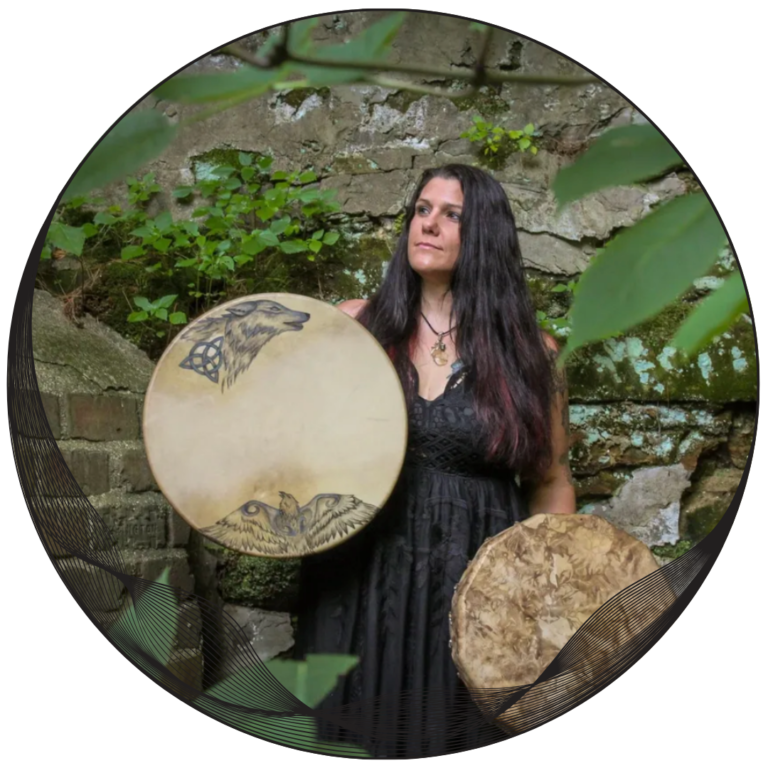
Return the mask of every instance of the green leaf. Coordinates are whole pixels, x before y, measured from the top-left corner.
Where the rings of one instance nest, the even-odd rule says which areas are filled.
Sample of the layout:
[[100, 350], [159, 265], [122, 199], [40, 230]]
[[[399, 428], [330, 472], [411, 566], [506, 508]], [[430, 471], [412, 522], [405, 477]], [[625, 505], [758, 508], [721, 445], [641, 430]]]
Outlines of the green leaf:
[[162, 237], [155, 240], [152, 244], [153, 248], [160, 253], [166, 253], [168, 249], [172, 242], [169, 238]]
[[287, 179], [289, 175], [286, 171], [277, 171], [272, 174], [271, 179], [273, 181], [281, 181]]
[[94, 223], [105, 226], [111, 225], [117, 221], [117, 217], [107, 212], [101, 211], [94, 216]]
[[210, 171], [211, 176], [212, 176], [216, 179], [221, 180], [229, 178], [233, 174], [237, 172], [237, 170], [234, 166], [225, 164], [216, 167]]
[[220, 217], [214, 217], [212, 216], [205, 222], [209, 230], [209, 236], [214, 235], [211, 239], [217, 239], [215, 236], [219, 236], [228, 231], [229, 227], [228, 222], [224, 219]]
[[145, 297], [140, 296], [134, 298], [134, 304], [140, 308], [149, 312], [155, 309], [157, 305], [155, 303], [151, 302]]
[[[390, 14], [368, 27], [355, 38], [344, 44], [328, 45], [312, 49], [312, 57], [319, 60], [346, 61], [358, 60], [375, 61], [383, 61], [389, 51], [390, 46], [405, 18], [405, 13], [399, 12]], [[310, 81], [310, 85], [315, 88], [345, 83], [352, 83], [367, 76], [367, 70], [325, 67], [314, 65], [295, 64], [291, 64], [293, 71], [299, 71]], [[290, 37], [293, 39], [293, 24]], [[311, 46], [307, 41], [304, 48]]]
[[157, 216], [154, 220], [154, 225], [161, 233], [165, 233], [173, 224], [172, 214], [168, 211], [164, 211]]
[[313, 202], [321, 198], [321, 190], [314, 188], [309, 189], [304, 189], [300, 190], [296, 196], [300, 201], [304, 203]]
[[323, 245], [321, 241], [317, 240], [310, 240], [307, 244], [310, 251], [316, 254], [320, 251]]
[[145, 254], [145, 250], [142, 246], [134, 245], [130, 245], [122, 248], [121, 253], [121, 260], [129, 260], [141, 256]]
[[264, 205], [255, 210], [257, 216], [260, 220], [264, 222], [268, 220], [274, 216], [277, 212], [277, 208], [268, 205]]
[[559, 172], [551, 185], [560, 206], [606, 187], [635, 183], [658, 175], [682, 163], [682, 159], [661, 133], [650, 124], [625, 126], [609, 130], [598, 138], [590, 148], [570, 165]]
[[187, 323], [187, 315], [183, 312], [175, 312], [170, 314], [169, 318], [169, 322], [173, 325], [182, 325]]
[[[241, 246], [242, 251], [252, 257], [263, 251], [267, 246], [259, 236], [253, 237], [249, 236], [242, 241]], [[252, 261], [252, 258], [248, 258], [247, 261]], [[240, 257], [236, 257], [236, 261]]]
[[170, 143], [176, 135], [177, 127], [173, 125], [160, 113], [154, 110], [144, 110], [128, 114], [100, 141], [78, 171], [66, 190], [62, 200], [66, 201], [124, 177], [160, 154]]
[[299, 175], [298, 180], [300, 183], [305, 184], [314, 182], [318, 179], [316, 175], [313, 171], [309, 170], [304, 172]]
[[256, 170], [252, 167], [248, 166], [243, 168], [240, 173], [242, 179], [246, 182], [250, 181], [254, 177]]
[[740, 272], [736, 271], [728, 277], [723, 285], [698, 304], [698, 305], [684, 321], [671, 342], [671, 346], [678, 348], [686, 355], [690, 356], [706, 345], [716, 336], [727, 330], [740, 315], [749, 311], [749, 305], [743, 281]]
[[289, 51], [296, 53], [306, 53], [312, 47], [311, 38], [311, 33], [320, 21], [316, 16], [312, 18], [307, 18], [292, 22], [289, 30], [289, 34], [287, 44]]
[[568, 286], [564, 284], [558, 284], [551, 288], [551, 292], [554, 293], [562, 293], [568, 291]]
[[169, 308], [178, 297], [175, 293], [174, 295], [166, 295], [154, 302], [155, 307]]
[[534, 155], [536, 155], [538, 152], [539, 151], [537, 147], [536, 146], [532, 146], [530, 149], [530, 153]]
[[316, 230], [312, 235], [312, 239], [315, 240], [321, 240], [325, 234], [324, 230]]
[[523, 132], [528, 135], [534, 134], [535, 128], [533, 123], [529, 123], [524, 127]]
[[238, 160], [241, 166], [250, 166], [253, 161], [253, 155], [254, 154], [250, 153], [238, 152]]
[[298, 253], [306, 251], [308, 246], [303, 240], [294, 239], [292, 240], [284, 241], [279, 243], [279, 246], [282, 252], [289, 254]]
[[184, 199], [188, 197], [193, 193], [194, 189], [193, 187], [185, 186], [181, 186], [174, 189], [172, 193], [175, 198], [180, 199]]
[[161, 320], [165, 322], [168, 318], [168, 313], [166, 308], [162, 308], [155, 311], [154, 316]]
[[98, 233], [99, 229], [95, 224], [89, 222], [85, 222], [81, 227], [83, 234], [86, 239]]
[[323, 243], [327, 245], [331, 245], [335, 244], [338, 240], [340, 236], [338, 232], [327, 232], [323, 238]]
[[269, 156], [263, 156], [258, 159], [257, 164], [258, 168], [263, 172], [268, 172], [273, 162], [273, 158]]
[[136, 237], [146, 238], [150, 238], [153, 234], [153, 230], [151, 226], [141, 226], [131, 231], [129, 234]]
[[48, 239], [55, 247], [77, 256], [81, 255], [85, 240], [85, 234], [81, 227], [74, 227], [58, 222], [53, 222], [50, 226], [48, 232]]
[[531, 140], [527, 138], [521, 138], [523, 139], [519, 140], [518, 145], [519, 146], [521, 150], [524, 150], [531, 146]]
[[148, 319], [149, 315], [146, 311], [140, 311], [138, 312], [134, 312], [130, 313], [127, 319], [128, 322], [140, 322]]
[[305, 704], [315, 708], [337, 684], [339, 676], [346, 674], [358, 664], [357, 657], [338, 654], [308, 654], [305, 661], [300, 661], [281, 659], [272, 659], [264, 665], [282, 685]]
[[276, 219], [271, 222], [269, 229], [276, 234], [279, 235], [284, 233], [291, 223], [291, 216], [285, 216], [278, 219]]
[[622, 332], [655, 315], [682, 293], [715, 262], [726, 238], [716, 213], [702, 192], [677, 198], [659, 208], [630, 228], [622, 232], [596, 256], [579, 281], [579, 288], [570, 311], [572, 326], [566, 349], [567, 354], [588, 342], [609, 337]]
[[249, 66], [244, 66], [233, 72], [199, 74], [195, 75], [179, 75], [171, 78], [156, 89], [154, 95], [159, 99], [187, 104], [192, 104], [253, 98], [265, 92], [275, 83], [284, 79], [288, 73], [288, 67], [269, 69], [259, 69]]
[[43, 246], [41, 253], [41, 260], [50, 260], [52, 256], [50, 246], [47, 244]]
[[279, 245], [279, 240], [276, 234], [270, 230], [260, 230], [258, 233], [258, 237], [262, 244], [268, 247], [275, 247]]

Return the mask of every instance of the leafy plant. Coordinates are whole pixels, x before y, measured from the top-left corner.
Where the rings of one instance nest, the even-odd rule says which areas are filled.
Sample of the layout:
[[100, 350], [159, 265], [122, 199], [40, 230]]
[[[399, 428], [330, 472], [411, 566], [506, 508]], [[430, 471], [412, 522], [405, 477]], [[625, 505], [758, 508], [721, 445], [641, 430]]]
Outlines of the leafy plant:
[[[370, 758], [366, 751], [356, 745], [341, 743], [328, 743], [318, 740], [314, 717], [307, 715], [285, 715], [274, 707], [270, 694], [274, 694], [274, 681], [286, 689], [308, 707], [315, 708], [336, 685], [340, 675], [347, 674], [359, 661], [353, 656], [327, 654], [329, 655], [308, 655], [305, 661], [276, 659], [241, 670], [210, 688], [195, 700], [195, 705], [226, 723], [268, 740], [325, 754]], [[145, 586], [135, 604], [130, 604], [109, 631], [110, 638], [138, 666], [158, 681], [173, 682], [166, 670], [171, 659], [178, 619], [178, 604], [169, 583], [169, 571], [167, 567], [155, 582]], [[243, 712], [243, 709], [273, 711], [276, 716]], [[224, 709], [217, 702], [223, 702], [236, 706]]]
[[[175, 188], [171, 194], [191, 211], [189, 219], [175, 221], [167, 209], [150, 218], [146, 206], [161, 189], [152, 174], [127, 179], [129, 206], [125, 211], [116, 205], [86, 214], [90, 219], [78, 228], [56, 221], [47, 234], [51, 244], [75, 255], [91, 256], [85, 244], [86, 238], [96, 235], [95, 242], [111, 241], [123, 262], [140, 263], [146, 273], [167, 277], [181, 291], [155, 300], [142, 296], [134, 297], [127, 320], [132, 323], [145, 323], [157, 337], [165, 336], [170, 326], [186, 324], [188, 313], [207, 309], [227, 295], [247, 294], [255, 262], [277, 254], [291, 257], [299, 254], [311, 262], [338, 242], [340, 235], [327, 217], [340, 209], [333, 190], [320, 190], [313, 170], [273, 171], [271, 157], [240, 152], [229, 162], [216, 164], [197, 162], [195, 184]], [[85, 200], [93, 208], [94, 202], [81, 199], [64, 204], [61, 216], [71, 216], [76, 209], [82, 218]], [[178, 298], [176, 312], [169, 311]]]
[[[128, 316], [128, 322], [148, 322], [157, 321], [166, 322], [172, 325], [182, 325], [187, 323], [187, 315], [183, 312], [177, 311], [169, 314], [168, 310], [177, 298], [177, 295], [168, 295], [152, 301], [144, 297], [134, 297], [134, 303], [139, 309]], [[156, 330], [156, 336], [161, 337], [166, 335], [166, 330]]]
[[[185, 123], [195, 122], [272, 90], [328, 86], [359, 82], [455, 99], [475, 94], [484, 86], [515, 82], [522, 87], [534, 85], [575, 85], [596, 80], [591, 76], [574, 77], [498, 71], [486, 66], [494, 28], [474, 22], [470, 26], [484, 37], [476, 67], [450, 70], [387, 61], [392, 41], [407, 15], [400, 12], [387, 15], [344, 44], [319, 45], [311, 38], [319, 18], [304, 19], [282, 26], [255, 54], [233, 43], [220, 51], [239, 58], [244, 64], [233, 72], [175, 76], [157, 88], [156, 97], [181, 103], [210, 105], [174, 124], [156, 110], [139, 110], [120, 120], [88, 157], [65, 192], [68, 202], [136, 170], [167, 147]], [[664, 205], [614, 239], [585, 271], [584, 284], [571, 309], [572, 329], [564, 357], [585, 344], [618, 334], [654, 315], [711, 266], [727, 238], [704, 194], [696, 192]], [[212, 284], [232, 282], [237, 269], [263, 250], [274, 249], [282, 253], [307, 253], [310, 260], [328, 241], [324, 226], [298, 232], [291, 229], [295, 217], [280, 209], [296, 202], [296, 178], [274, 179], [260, 209], [251, 211], [265, 226], [241, 221], [247, 214], [233, 209], [244, 186], [250, 196], [252, 180], [230, 166], [218, 180], [224, 187], [194, 216], [207, 230], [176, 240], [163, 252], [168, 233], [152, 232], [150, 239], [126, 243], [128, 258], [154, 258], [147, 270], [191, 269], [195, 273], [194, 292], [210, 302], [224, 294]], [[683, 164], [679, 156], [652, 125], [631, 125], [605, 132], [571, 167], [561, 170], [552, 187], [561, 206], [603, 188], [646, 180]], [[744, 309], [746, 295], [735, 281], [719, 289], [725, 293], [702, 303], [686, 332], [674, 342], [691, 355], [718, 329], [723, 328]], [[509, 151], [537, 152], [535, 125], [511, 131], [477, 117], [466, 137], [481, 144], [484, 157], [490, 161]], [[47, 254], [83, 250], [83, 239], [94, 235], [83, 228], [82, 236], [58, 226], [50, 233]], [[426, 77], [465, 81], [467, 89], [434, 88], [422, 84]], [[384, 71], [419, 75], [420, 83], [381, 75]], [[180, 200], [193, 193], [186, 187], [176, 191]], [[318, 201], [308, 197], [299, 201], [304, 207]], [[299, 193], [320, 196], [318, 189]]]
[[501, 152], [503, 156], [515, 151], [523, 152], [528, 151], [535, 156], [538, 152], [538, 148], [535, 143], [535, 139], [540, 135], [533, 123], [529, 123], [521, 130], [508, 130], [501, 126], [486, 122], [480, 115], [474, 115], [473, 120], [473, 126], [468, 130], [460, 134], [460, 138], [468, 138], [472, 143], [481, 143], [482, 153], [485, 157], [491, 157]]
[[[620, 233], [599, 252], [582, 276], [570, 312], [572, 327], [564, 353], [564, 358], [585, 344], [619, 334], [654, 316], [677, 298], [714, 264], [727, 239], [716, 213], [703, 193], [695, 192], [678, 197], [656, 209], [636, 224]], [[652, 125], [635, 125], [614, 129], [604, 134], [570, 166], [561, 170], [552, 184], [560, 206], [606, 187], [646, 180], [680, 164], [682, 160]], [[742, 282], [733, 278], [697, 308], [672, 342], [690, 355], [732, 322], [747, 306]]]

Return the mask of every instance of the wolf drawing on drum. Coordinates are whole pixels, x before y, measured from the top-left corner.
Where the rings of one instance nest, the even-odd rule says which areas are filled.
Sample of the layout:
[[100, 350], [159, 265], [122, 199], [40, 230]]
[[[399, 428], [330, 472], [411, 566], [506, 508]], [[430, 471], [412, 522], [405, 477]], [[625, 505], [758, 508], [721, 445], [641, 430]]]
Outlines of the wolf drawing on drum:
[[319, 494], [302, 507], [292, 494], [280, 491], [281, 502], [278, 509], [260, 501], [250, 500], [215, 524], [201, 529], [202, 533], [230, 548], [249, 553], [278, 557], [294, 557], [326, 549], [351, 532], [364, 527], [378, 511], [377, 506], [363, 502], [352, 495], [330, 494]]
[[190, 369], [216, 383], [219, 381], [219, 371], [223, 371], [225, 375], [221, 380], [222, 392], [233, 385], [239, 374], [247, 370], [262, 348], [277, 335], [287, 331], [300, 331], [310, 318], [308, 313], [292, 310], [272, 300], [255, 300], [242, 302], [226, 309], [224, 313], [201, 319], [180, 335], [182, 339], [198, 342], [180, 364], [181, 368]]

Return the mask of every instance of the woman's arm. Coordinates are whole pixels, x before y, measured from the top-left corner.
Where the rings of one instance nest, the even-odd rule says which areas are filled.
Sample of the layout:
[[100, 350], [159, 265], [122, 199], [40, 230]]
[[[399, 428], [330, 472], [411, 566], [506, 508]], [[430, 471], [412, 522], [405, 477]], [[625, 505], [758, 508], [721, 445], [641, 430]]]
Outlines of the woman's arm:
[[337, 308], [355, 319], [369, 301], [362, 299], [350, 299], [342, 302], [337, 305]]
[[[531, 515], [539, 513], [562, 514], [576, 513], [575, 491], [569, 464], [569, 417], [567, 383], [564, 369], [556, 372], [556, 382], [554, 400], [552, 408], [552, 463], [543, 478], [530, 486], [529, 509]], [[546, 343], [554, 362], [559, 352], [557, 343], [549, 334], [544, 334]]]

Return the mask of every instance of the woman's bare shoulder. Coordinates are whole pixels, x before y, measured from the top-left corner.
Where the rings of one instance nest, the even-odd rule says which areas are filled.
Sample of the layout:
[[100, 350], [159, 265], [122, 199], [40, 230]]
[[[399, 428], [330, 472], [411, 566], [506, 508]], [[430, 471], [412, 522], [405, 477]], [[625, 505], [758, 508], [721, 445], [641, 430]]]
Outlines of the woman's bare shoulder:
[[337, 308], [354, 318], [356, 318], [365, 306], [369, 303], [368, 300], [360, 299], [352, 299], [344, 301], [337, 305]]
[[556, 339], [552, 335], [545, 331], [541, 330], [542, 339], [550, 352], [559, 353], [560, 347]]

